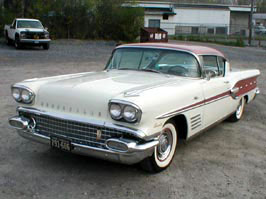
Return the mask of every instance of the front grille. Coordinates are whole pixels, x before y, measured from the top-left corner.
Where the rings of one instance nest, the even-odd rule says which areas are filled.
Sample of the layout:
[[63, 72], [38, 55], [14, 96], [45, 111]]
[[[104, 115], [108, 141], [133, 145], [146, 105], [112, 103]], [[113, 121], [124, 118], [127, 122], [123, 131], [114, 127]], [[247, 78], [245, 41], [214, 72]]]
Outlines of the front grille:
[[26, 32], [26, 38], [29, 39], [44, 39], [45, 38], [45, 34], [42, 32]]
[[[44, 115], [38, 115], [21, 112], [20, 115], [30, 118], [34, 118], [36, 125], [35, 129], [36, 133], [49, 137], [54, 136], [65, 138], [69, 140], [74, 143], [95, 147], [100, 148], [105, 148], [105, 141], [110, 138], [119, 138], [127, 134], [128, 132], [106, 127], [93, 125], [93, 124], [84, 123], [56, 118]], [[101, 138], [97, 137], [97, 130], [101, 130]]]

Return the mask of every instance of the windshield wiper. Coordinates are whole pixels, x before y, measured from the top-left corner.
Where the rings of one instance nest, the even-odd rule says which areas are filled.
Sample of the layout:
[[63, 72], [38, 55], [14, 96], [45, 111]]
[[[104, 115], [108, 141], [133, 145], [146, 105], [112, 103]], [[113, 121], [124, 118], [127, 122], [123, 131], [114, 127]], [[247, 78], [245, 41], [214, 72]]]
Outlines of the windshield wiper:
[[140, 69], [140, 71], [144, 71], [151, 72], [158, 73], [162, 74], [162, 72], [152, 69], [144, 68], [142, 69]]

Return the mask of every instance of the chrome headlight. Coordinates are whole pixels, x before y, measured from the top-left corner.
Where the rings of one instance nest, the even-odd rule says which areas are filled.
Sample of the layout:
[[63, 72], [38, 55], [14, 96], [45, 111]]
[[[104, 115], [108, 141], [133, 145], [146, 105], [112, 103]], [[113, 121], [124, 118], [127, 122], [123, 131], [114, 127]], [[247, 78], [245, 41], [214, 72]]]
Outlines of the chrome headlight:
[[137, 119], [137, 115], [138, 111], [137, 108], [134, 107], [129, 105], [126, 105], [123, 110], [123, 117], [126, 121], [131, 122], [135, 122]]
[[49, 33], [47, 31], [44, 35], [45, 38], [48, 39], [49, 39]]
[[29, 88], [20, 86], [13, 86], [12, 89], [12, 95], [14, 99], [18, 102], [28, 104], [32, 103], [34, 99], [35, 95]]
[[20, 33], [20, 37], [21, 39], [25, 39], [26, 37], [26, 33]]
[[116, 103], [112, 103], [111, 105], [110, 103], [110, 109], [109, 107], [110, 114], [113, 119], [118, 120], [122, 118], [122, 109], [120, 105]]
[[133, 123], [139, 122], [141, 118], [142, 112], [138, 106], [130, 102], [123, 101], [119, 100], [111, 100], [109, 104], [109, 112], [113, 120], [122, 121], [126, 122]]
[[12, 94], [13, 98], [17, 101], [20, 101], [21, 99], [21, 92], [19, 88], [12, 88]]

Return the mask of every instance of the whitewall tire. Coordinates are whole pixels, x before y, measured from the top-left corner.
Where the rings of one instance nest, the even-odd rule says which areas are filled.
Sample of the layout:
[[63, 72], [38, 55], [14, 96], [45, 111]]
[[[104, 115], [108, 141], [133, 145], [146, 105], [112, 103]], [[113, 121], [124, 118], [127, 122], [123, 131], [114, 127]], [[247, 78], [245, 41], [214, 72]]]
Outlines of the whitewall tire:
[[178, 141], [178, 135], [177, 130], [173, 123], [171, 122], [167, 122], [163, 127], [162, 132], [159, 138], [159, 145], [155, 147], [154, 152], [152, 156], [147, 158], [141, 162], [141, 165], [143, 169], [148, 171], [151, 172], [159, 172], [167, 168], [171, 163], [173, 159]]
[[244, 97], [241, 97], [241, 100], [240, 98], [236, 111], [227, 119], [231, 122], [236, 122], [240, 120], [242, 118], [244, 111], [246, 101]]

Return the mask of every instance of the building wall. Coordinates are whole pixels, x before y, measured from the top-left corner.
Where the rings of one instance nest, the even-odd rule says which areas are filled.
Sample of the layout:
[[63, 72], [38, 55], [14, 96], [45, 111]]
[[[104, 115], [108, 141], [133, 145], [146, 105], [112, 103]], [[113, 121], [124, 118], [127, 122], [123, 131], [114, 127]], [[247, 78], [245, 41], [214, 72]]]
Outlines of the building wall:
[[227, 29], [227, 34], [229, 33], [230, 23], [230, 10], [228, 9], [213, 9], [191, 8], [175, 8], [173, 11], [177, 14], [175, 15], [170, 15], [168, 19], [169, 20], [163, 20], [163, 16], [158, 14], [159, 15], [151, 15], [145, 14], [145, 27], [148, 27], [149, 21], [149, 19], [160, 19], [161, 23], [161, 28], [166, 30], [167, 31], [169, 35], [174, 35], [178, 29], [182, 28], [185, 32], [190, 33], [191, 33], [192, 29], [192, 27], [200, 27], [201, 34], [202, 33], [207, 33], [208, 26], [209, 27], [226, 27]]
[[249, 20], [249, 13], [247, 12], [231, 12], [230, 21], [230, 34], [239, 34], [245, 36], [249, 35], [248, 34]]
[[229, 26], [230, 20], [230, 11], [226, 9], [215, 9], [189, 8], [176, 8], [175, 11], [177, 13], [174, 20], [176, 23], [185, 24], [197, 24], [208, 25], [208, 24], [212, 25], [225, 26]]
[[145, 14], [144, 21], [144, 26], [147, 27], [149, 26], [149, 20], [151, 19], [155, 19], [160, 20], [160, 28], [161, 28], [168, 32], [169, 35], [174, 35], [175, 33], [175, 25], [174, 16], [170, 16], [169, 15], [168, 20], [164, 20], [162, 15], [161, 14], [155, 15], [153, 15]]

